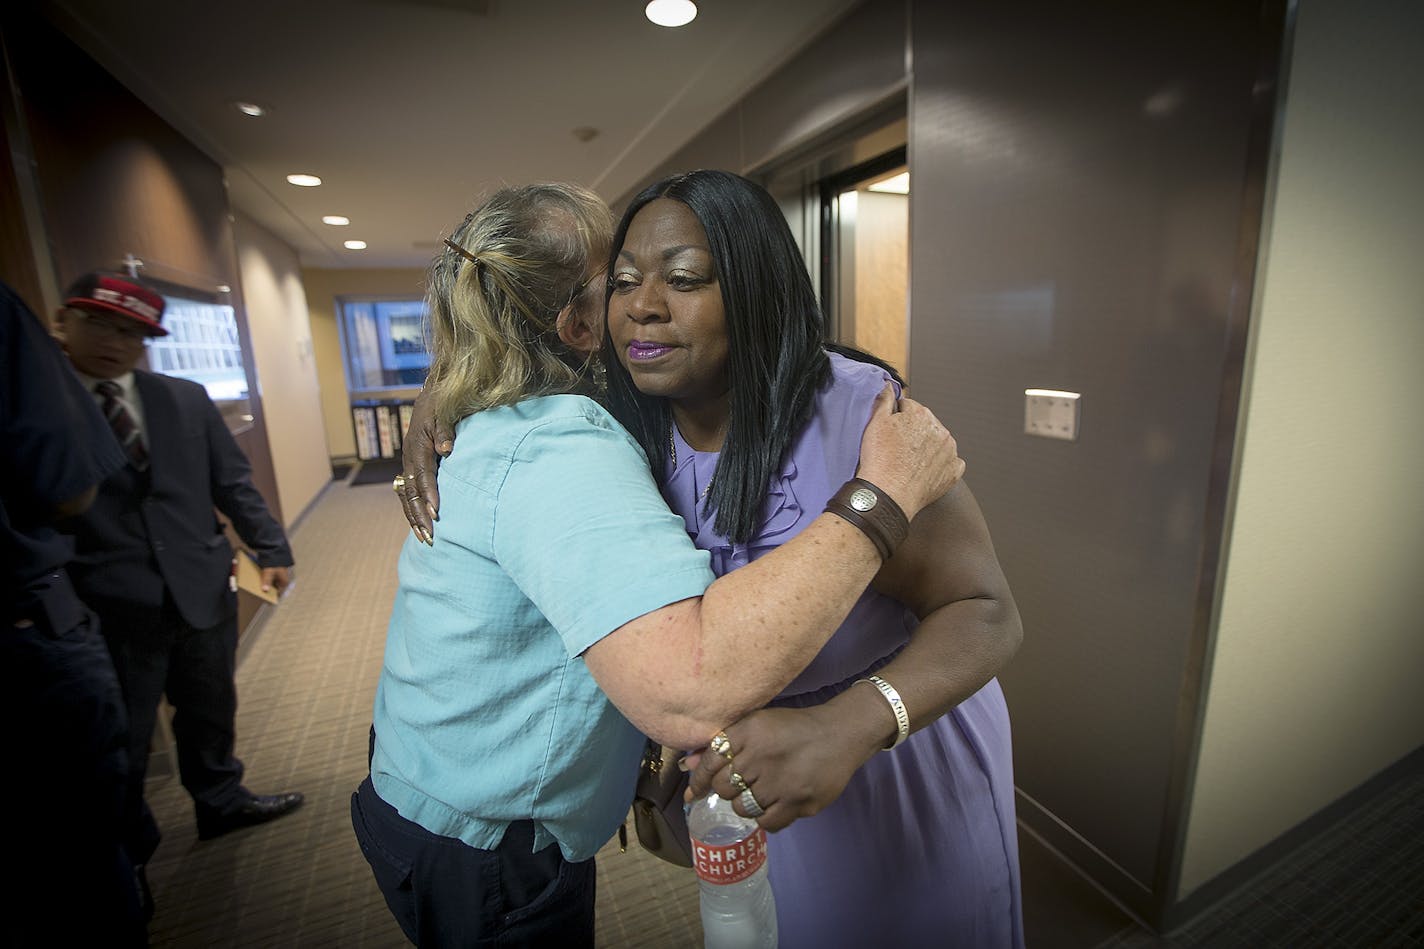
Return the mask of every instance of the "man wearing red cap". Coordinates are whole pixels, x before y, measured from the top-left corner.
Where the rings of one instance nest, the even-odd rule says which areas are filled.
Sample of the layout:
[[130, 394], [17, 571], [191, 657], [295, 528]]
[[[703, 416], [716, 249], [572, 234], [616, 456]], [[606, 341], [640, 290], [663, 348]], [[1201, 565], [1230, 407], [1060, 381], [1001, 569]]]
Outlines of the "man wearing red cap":
[[229, 585], [233, 552], [214, 509], [228, 518], [261, 566], [264, 585], [281, 591], [290, 581], [291, 551], [284, 533], [251, 481], [249, 464], [201, 384], [141, 370], [146, 338], [168, 334], [161, 325], [164, 297], [125, 274], [88, 273], [71, 285], [56, 318], [56, 332], [81, 380], [94, 394], [129, 462], [102, 483], [96, 501], [76, 522], [77, 555], [70, 569], [82, 599], [97, 612], [123, 688], [130, 719], [130, 795], [139, 805], [131, 813], [130, 855], [142, 865], [157, 845], [157, 831], [142, 816], [141, 792], [160, 697], [165, 693], [174, 709], [173, 727], [182, 784], [194, 800], [200, 840], [285, 815], [302, 803], [302, 794], [254, 795], [242, 785], [243, 765], [233, 754], [235, 733], [236, 598]]

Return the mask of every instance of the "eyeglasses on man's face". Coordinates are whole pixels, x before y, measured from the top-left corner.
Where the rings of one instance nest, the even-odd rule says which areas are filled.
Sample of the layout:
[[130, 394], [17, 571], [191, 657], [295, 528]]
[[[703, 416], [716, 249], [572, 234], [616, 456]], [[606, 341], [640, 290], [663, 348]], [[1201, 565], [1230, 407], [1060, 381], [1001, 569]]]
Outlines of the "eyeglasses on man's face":
[[143, 342], [151, 335], [142, 327], [124, 320], [120, 317], [110, 317], [71, 307], [69, 312], [77, 317], [91, 333], [100, 338], [111, 339], [121, 339], [126, 342]]

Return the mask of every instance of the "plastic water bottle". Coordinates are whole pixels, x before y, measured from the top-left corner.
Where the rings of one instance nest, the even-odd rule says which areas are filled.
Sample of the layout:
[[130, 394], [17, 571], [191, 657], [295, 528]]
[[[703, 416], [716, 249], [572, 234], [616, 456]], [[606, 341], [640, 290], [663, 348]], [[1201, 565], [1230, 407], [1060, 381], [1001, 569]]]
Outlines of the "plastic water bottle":
[[694, 867], [699, 878], [701, 918], [706, 949], [775, 949], [777, 942], [776, 912], [766, 862], [766, 832], [753, 820], [737, 815], [730, 802], [713, 793], [688, 807], [688, 825], [692, 846]]

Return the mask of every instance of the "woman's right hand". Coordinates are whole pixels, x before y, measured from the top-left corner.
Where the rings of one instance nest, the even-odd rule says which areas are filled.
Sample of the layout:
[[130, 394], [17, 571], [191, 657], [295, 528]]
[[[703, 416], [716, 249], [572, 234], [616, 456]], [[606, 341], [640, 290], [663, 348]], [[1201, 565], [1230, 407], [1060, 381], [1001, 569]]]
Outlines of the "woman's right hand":
[[433, 544], [434, 521], [438, 520], [439, 498], [437, 475], [440, 458], [449, 455], [453, 448], [454, 432], [435, 417], [427, 392], [423, 388], [414, 403], [412, 417], [402, 445], [403, 481], [397, 480], [397, 493], [400, 498], [403, 512], [417, 539], [427, 544]]
[[871, 417], [862, 437], [860, 463], [857, 469], [857, 476], [877, 486], [897, 502], [910, 520], [926, 506], [942, 497], [962, 478], [966, 465], [958, 455], [955, 439], [927, 407], [908, 397], [895, 400], [893, 385], [887, 384], [875, 401]]
[[[685, 765], [691, 769], [684, 800], [691, 803], [711, 792], [733, 802], [733, 809], [743, 816], [754, 817], [729, 777], [734, 769], [751, 789], [753, 801], [764, 810], [754, 818], [766, 831], [775, 832], [801, 818], [815, 815], [838, 799], [855, 772], [886, 743], [886, 721], [894, 722], [875, 707], [878, 693], [873, 696], [851, 695], [852, 702], [838, 702], [839, 696], [824, 704], [805, 708], [762, 708], [721, 731], [730, 744], [731, 760], [707, 747]], [[856, 703], [864, 698], [870, 709]]]

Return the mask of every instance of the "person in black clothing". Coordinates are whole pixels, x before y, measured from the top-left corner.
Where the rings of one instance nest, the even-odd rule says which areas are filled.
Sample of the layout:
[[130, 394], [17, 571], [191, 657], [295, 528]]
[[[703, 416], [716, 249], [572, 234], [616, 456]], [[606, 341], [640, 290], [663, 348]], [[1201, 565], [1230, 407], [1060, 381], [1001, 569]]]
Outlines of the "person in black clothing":
[[[56, 320], [56, 331], [81, 381], [90, 389], [127, 455], [127, 464], [102, 482], [94, 504], [74, 521], [77, 551], [71, 572], [81, 598], [98, 613], [124, 691], [130, 722], [130, 789], [139, 798], [160, 699], [165, 693], [174, 710], [173, 726], [181, 781], [194, 801], [199, 839], [207, 839], [287, 814], [303, 802], [300, 792], [256, 796], [242, 785], [243, 765], [235, 755], [237, 610], [231, 581], [233, 551], [214, 509], [226, 516], [255, 554], [266, 586], [282, 591], [290, 581], [291, 552], [285, 534], [252, 483], [249, 464], [201, 384], [138, 369], [147, 337], [162, 336], [163, 296], [128, 275], [93, 272], [71, 284]], [[130, 855], [142, 864], [157, 846], [157, 832], [134, 819]]]
[[98, 484], [125, 461], [105, 422], [41, 323], [8, 286], [0, 284], [0, 453], [0, 544], [4, 550], [7, 617], [0, 635], [0, 712], [7, 727], [6, 778], [0, 785], [0, 806], [7, 818], [6, 860], [9, 870], [0, 911], [0, 943], [7, 945], [146, 945], [144, 909], [133, 866], [121, 844], [128, 771], [126, 717], [120, 687], [94, 614], [77, 598], [66, 570], [73, 544], [55, 529], [58, 520], [81, 511], [94, 498]]

